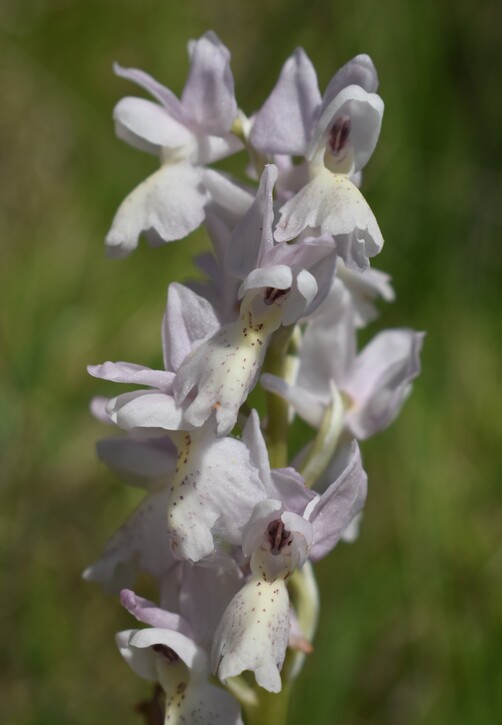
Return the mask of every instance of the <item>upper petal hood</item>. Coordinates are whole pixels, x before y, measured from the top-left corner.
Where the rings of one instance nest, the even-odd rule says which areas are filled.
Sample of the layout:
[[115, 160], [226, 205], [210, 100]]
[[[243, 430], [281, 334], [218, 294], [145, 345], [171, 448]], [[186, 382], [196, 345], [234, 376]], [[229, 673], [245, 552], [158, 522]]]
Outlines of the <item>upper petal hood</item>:
[[[318, 164], [323, 162], [335, 172], [340, 165], [340, 171], [352, 174], [361, 170], [370, 158], [375, 148], [380, 132], [384, 107], [382, 99], [376, 94], [369, 94], [359, 86], [348, 86], [342, 90], [324, 110], [315, 128], [305, 156], [311, 161], [315, 159]], [[342, 148], [336, 148], [336, 139], [330, 137], [335, 128], [341, 130], [342, 119], [346, 130]], [[346, 163], [346, 156], [350, 156], [350, 165]]]
[[357, 85], [369, 93], [375, 93], [378, 88], [378, 76], [374, 65], [370, 57], [366, 54], [359, 54], [349, 61], [336, 72], [325, 91], [322, 101], [321, 113], [345, 87], [352, 85]]

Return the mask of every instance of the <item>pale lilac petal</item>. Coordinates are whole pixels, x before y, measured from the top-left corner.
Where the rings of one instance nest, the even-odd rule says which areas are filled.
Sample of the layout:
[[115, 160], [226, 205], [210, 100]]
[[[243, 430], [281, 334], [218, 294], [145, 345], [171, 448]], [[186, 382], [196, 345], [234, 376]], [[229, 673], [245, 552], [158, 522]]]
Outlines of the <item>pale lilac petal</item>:
[[213, 254], [208, 252], [194, 258], [195, 264], [207, 274], [209, 279], [187, 281], [187, 286], [194, 292], [208, 301], [212, 306], [222, 325], [232, 322], [239, 315], [240, 306], [237, 293], [239, 282], [233, 275], [228, 274], [225, 269], [221, 267]]
[[225, 262], [229, 271], [236, 276], [243, 279], [253, 270], [260, 265], [261, 260], [274, 245], [274, 241], [272, 227], [274, 218], [273, 205], [273, 188], [278, 174], [276, 165], [269, 164], [265, 168], [261, 176], [259, 188], [252, 206], [242, 219], [233, 232], [227, 249]]
[[289, 467], [281, 469], [273, 469], [272, 474], [273, 490], [272, 497], [276, 498], [283, 502], [285, 509], [302, 516], [306, 508], [317, 495], [314, 491], [305, 487], [305, 483], [303, 477], [293, 468]]
[[359, 448], [355, 440], [352, 445], [350, 458], [345, 469], [336, 481], [331, 484], [318, 500], [311, 511], [309, 518], [314, 530], [314, 539], [309, 554], [310, 560], [317, 561], [331, 551], [342, 536], [348, 525], [364, 506], [367, 492], [367, 476], [363, 468]]
[[[225, 725], [243, 725], [243, 721], [241, 717], [239, 703], [227, 691], [206, 681], [197, 682], [197, 686], [192, 693], [192, 687], [188, 691], [187, 700], [185, 703], [185, 710], [188, 718], [192, 717], [195, 711], [200, 719], [198, 721], [194, 721], [194, 725], [214, 725], [215, 722]], [[180, 713], [177, 711], [176, 716]]]
[[189, 637], [191, 636], [191, 630], [189, 625], [179, 614], [167, 611], [159, 607], [154, 603], [149, 600], [135, 594], [135, 592], [129, 589], [123, 589], [120, 593], [120, 600], [123, 607], [132, 615], [141, 622], [155, 628], [160, 628], [179, 632]]
[[369, 269], [369, 265], [367, 245], [367, 238], [357, 229], [348, 234], [341, 234], [336, 236], [336, 252], [339, 257], [348, 268], [358, 274], [365, 272]]
[[300, 318], [304, 316], [307, 309], [315, 299], [318, 291], [317, 283], [315, 277], [305, 269], [301, 269], [295, 279], [290, 292], [284, 304], [284, 310], [282, 318], [282, 325], [287, 326], [296, 323]]
[[181, 102], [184, 110], [200, 129], [207, 133], [221, 136], [229, 131], [237, 114], [237, 106], [234, 93], [234, 82], [230, 67], [230, 53], [213, 32], [208, 32], [197, 41], [191, 43], [190, 48], [191, 62], [189, 75], [182, 94]]
[[336, 250], [334, 247], [330, 253], [318, 261], [309, 268], [309, 271], [316, 280], [317, 288], [317, 293], [312, 301], [307, 307], [304, 314], [307, 317], [311, 316], [316, 309], [323, 303], [330, 291], [335, 279], [335, 275], [337, 268], [337, 257]]
[[89, 408], [92, 415], [98, 420], [104, 423], [108, 424], [112, 424], [113, 422], [110, 417], [106, 410], [106, 406], [108, 405], [110, 399], [106, 397], [102, 396], [94, 396], [91, 400]]
[[228, 134], [223, 137], [207, 135], [199, 135], [196, 137], [197, 145], [193, 158], [193, 162], [201, 165], [213, 163], [236, 153], [244, 148], [242, 141], [233, 134]]
[[351, 298], [343, 284], [336, 278], [329, 294], [309, 319], [303, 335], [297, 384], [320, 399], [327, 402], [331, 397], [329, 386], [332, 379], [338, 386], [355, 358], [356, 346], [356, 335], [354, 321], [354, 312]]
[[205, 169], [202, 171], [204, 184], [214, 204], [219, 207], [220, 214], [224, 215], [226, 214], [231, 227], [235, 226], [241, 218], [250, 208], [254, 200], [254, 195], [226, 175], [213, 169]]
[[103, 439], [97, 443], [97, 453], [100, 460], [112, 469], [127, 477], [129, 482], [135, 483], [138, 477], [144, 486], [144, 480], [158, 479], [173, 473], [176, 466], [177, 456], [177, 449], [167, 436], [160, 438], [137, 438], [121, 436]]
[[318, 229], [322, 235], [355, 235], [353, 241], [356, 246], [363, 244], [363, 253], [354, 252], [353, 256], [357, 261], [360, 268], [365, 269], [369, 264], [368, 258], [376, 255], [383, 247], [383, 238], [373, 213], [359, 190], [343, 174], [333, 174], [324, 168], [320, 168], [311, 182], [286, 203], [280, 210], [281, 218], [275, 232], [275, 239], [280, 242], [296, 238], [305, 228]]
[[202, 183], [202, 173], [200, 169], [192, 167], [189, 163], [181, 162], [174, 164], [166, 164], [149, 177], [131, 192], [121, 204], [113, 220], [111, 228], [106, 238], [107, 251], [110, 256], [121, 257], [128, 255], [137, 246], [139, 237], [142, 232], [152, 233], [156, 243], [160, 240], [167, 242], [183, 238], [200, 226], [204, 218], [204, 207], [209, 197]]
[[394, 301], [395, 295], [391, 282], [390, 275], [374, 268], [369, 268], [363, 272], [355, 272], [347, 268], [341, 260], [337, 266], [337, 276], [350, 293], [354, 308], [354, 324], [358, 329], [377, 318], [378, 312], [374, 301], [379, 297], [388, 302]]
[[352, 433], [345, 428], [341, 433], [334, 453], [326, 468], [315, 481], [314, 488], [320, 494], [324, 492], [337, 480], [343, 475], [353, 457], [353, 446], [354, 438]]
[[309, 139], [315, 113], [321, 102], [315, 69], [303, 49], [299, 48], [285, 63], [275, 87], [263, 106], [255, 116], [251, 131], [250, 140], [254, 147], [265, 154], [280, 154], [303, 155]]
[[351, 85], [355, 85], [359, 86], [369, 93], [375, 93], [378, 87], [378, 76], [374, 65], [370, 57], [365, 54], [360, 54], [355, 57], [342, 66], [333, 77], [327, 87], [322, 100], [321, 113], [344, 88]]
[[160, 578], [166, 575], [177, 563], [170, 551], [166, 519], [168, 492], [162, 491], [148, 495], [123, 525], [111, 538], [105, 548], [101, 557], [83, 573], [85, 579], [102, 583], [107, 591], [119, 591], [124, 588], [129, 588], [133, 585], [139, 570]]
[[344, 531], [341, 537], [341, 540], [346, 543], [353, 543], [358, 539], [363, 516], [363, 512], [360, 512], [354, 516], [354, 517], [347, 526]]
[[254, 408], [249, 416], [243, 431], [242, 438], [250, 453], [250, 460], [254, 467], [258, 470], [260, 479], [264, 486], [268, 498], [273, 498], [273, 493], [275, 490], [272, 485], [271, 471], [267, 447], [261, 429], [259, 415]]
[[216, 551], [214, 555], [207, 557], [196, 565], [185, 563], [182, 569], [182, 578], [180, 587], [179, 602], [180, 612], [186, 621], [191, 623], [195, 641], [210, 652], [216, 628], [229, 602], [241, 587], [243, 582], [243, 575], [236, 561], [228, 554], [222, 551]]
[[174, 118], [183, 123], [186, 119], [186, 115], [178, 98], [167, 88], [158, 82], [148, 74], [141, 70], [130, 68], [124, 68], [115, 62], [114, 67], [114, 71], [118, 76], [131, 81], [135, 83], [144, 89], [160, 102]]
[[353, 405], [347, 412], [347, 424], [358, 438], [364, 439], [385, 428], [393, 421], [398, 414], [411, 389], [411, 381], [420, 373], [420, 363], [419, 354], [423, 343], [424, 333], [417, 333], [410, 329], [386, 330], [376, 336], [357, 357], [353, 365], [342, 384], [342, 389], [352, 399]]
[[301, 417], [312, 426], [316, 428], [320, 426], [328, 402], [329, 390], [328, 385], [326, 385], [326, 396], [320, 397], [310, 391], [306, 388], [296, 385], [291, 385], [284, 380], [278, 377], [268, 373], [263, 373], [260, 378], [260, 382], [263, 388], [278, 395], [288, 402]]
[[305, 239], [295, 244], [290, 244], [283, 242], [276, 244], [266, 252], [261, 260], [261, 264], [268, 266], [277, 265], [281, 264], [290, 266], [296, 270], [305, 269], [309, 269], [334, 251], [334, 246], [331, 237]]
[[163, 342], [166, 365], [176, 372], [185, 358], [195, 346], [211, 336], [221, 327], [212, 305], [208, 301], [185, 286], [177, 283], [172, 283], [169, 287], [167, 305], [163, 323]]
[[136, 391], [132, 393], [125, 393], [111, 400], [108, 405], [107, 410], [112, 420], [121, 428], [126, 430], [145, 429], [146, 434], [151, 429], [173, 430], [186, 429], [186, 426], [182, 426], [183, 410], [176, 405], [171, 395], [159, 393], [155, 391]]
[[148, 367], [126, 362], [112, 362], [108, 361], [100, 365], [89, 365], [87, 369], [90, 375], [102, 379], [115, 382], [130, 384], [143, 385], [167, 391], [171, 390], [174, 377], [174, 373], [170, 372], [155, 370]]
[[119, 138], [142, 150], [149, 150], [158, 154], [163, 146], [172, 149], [194, 144], [194, 135], [180, 123], [173, 118], [162, 106], [144, 99], [132, 97], [126, 97], [119, 101], [114, 110], [113, 115], [116, 125], [116, 131]]

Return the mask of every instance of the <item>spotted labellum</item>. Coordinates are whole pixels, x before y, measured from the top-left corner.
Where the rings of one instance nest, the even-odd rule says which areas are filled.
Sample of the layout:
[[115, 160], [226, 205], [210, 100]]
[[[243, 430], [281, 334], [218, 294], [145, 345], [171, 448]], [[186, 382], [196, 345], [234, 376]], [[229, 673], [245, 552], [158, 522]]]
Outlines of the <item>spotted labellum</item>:
[[[140, 624], [116, 635], [117, 648], [132, 671], [155, 686], [152, 707], [141, 707], [148, 722], [179, 723], [233, 725], [283, 725], [286, 700], [307, 656], [311, 656], [320, 605], [313, 566], [340, 542], [356, 539], [368, 486], [358, 443], [388, 427], [397, 417], [419, 372], [423, 333], [406, 328], [378, 331], [360, 351], [357, 332], [378, 318], [377, 302], [395, 299], [388, 275], [370, 266], [384, 243], [376, 218], [360, 190], [363, 169], [375, 151], [384, 112], [375, 67], [367, 55], [357, 55], [336, 72], [321, 95], [314, 66], [301, 48], [287, 59], [268, 98], [249, 118], [237, 107], [229, 51], [212, 31], [189, 43], [189, 76], [179, 96], [142, 71], [114, 66], [118, 76], [141, 87], [153, 100], [128, 96], [113, 111], [117, 135], [129, 145], [158, 157], [160, 168], [133, 190], [119, 207], [105, 240], [108, 254], [117, 258], [132, 253], [142, 236], [154, 246], [182, 239], [204, 225], [212, 248], [194, 260], [204, 278], [170, 282], [161, 330], [163, 370], [125, 361], [89, 365], [89, 374], [117, 387], [110, 398], [95, 398], [91, 410], [115, 432], [97, 444], [99, 459], [132, 486], [143, 489], [143, 498], [129, 518], [113, 535], [83, 576], [120, 595], [121, 604]], [[243, 159], [241, 178], [218, 170], [213, 164], [238, 152]], [[298, 417], [310, 424], [308, 440], [295, 434]], [[156, 602], [142, 596], [147, 581]]]

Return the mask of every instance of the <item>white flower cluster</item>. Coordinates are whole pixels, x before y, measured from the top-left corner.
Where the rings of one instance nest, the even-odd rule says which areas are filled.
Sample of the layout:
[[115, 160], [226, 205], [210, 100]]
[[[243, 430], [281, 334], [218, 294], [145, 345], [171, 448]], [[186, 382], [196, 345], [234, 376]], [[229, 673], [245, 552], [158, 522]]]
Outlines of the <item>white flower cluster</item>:
[[[170, 283], [162, 333], [165, 371], [117, 361], [89, 367], [95, 377], [143, 387], [93, 406], [100, 417], [127, 432], [98, 443], [99, 458], [147, 492], [140, 506], [110, 540], [99, 560], [87, 569], [84, 576], [120, 593], [123, 606], [146, 627], [119, 633], [116, 640], [123, 657], [139, 676], [159, 683], [165, 694], [165, 722], [241, 724], [241, 706], [255, 691], [240, 674], [252, 670], [257, 686], [274, 693], [281, 691], [281, 672], [287, 651], [308, 653], [315, 624], [315, 598], [309, 566], [327, 554], [341, 538], [354, 538], [368, 487], [357, 442], [385, 428], [395, 418], [418, 372], [422, 334], [405, 328], [380, 332], [359, 354], [356, 350], [356, 332], [376, 317], [376, 299], [393, 300], [389, 276], [370, 267], [369, 260], [381, 250], [383, 241], [375, 216], [359, 190], [362, 170], [376, 146], [383, 113], [376, 71], [369, 56], [359, 55], [337, 71], [321, 96], [314, 67], [300, 48], [286, 61], [275, 86], [262, 108], [249, 119], [237, 108], [229, 52], [212, 32], [189, 44], [190, 72], [180, 99], [142, 71], [116, 67], [116, 73], [147, 90], [154, 101], [129, 96], [118, 102], [114, 112], [117, 134], [130, 145], [158, 156], [161, 167], [129, 194], [117, 211], [105, 243], [111, 256], [125, 256], [135, 248], [142, 233], [153, 246], [179, 239], [205, 224], [214, 249], [196, 260], [206, 279], [186, 285]], [[313, 438], [291, 463], [285, 454], [288, 426], [297, 414], [313, 427]], [[247, 150], [247, 184], [210, 167], [214, 161]], [[154, 577], [158, 588], [158, 606], [133, 592], [139, 571]], [[245, 401], [258, 381], [267, 392], [268, 410], [263, 419]], [[299, 611], [310, 596], [310, 626]], [[289, 678], [299, 667], [289, 667]]]

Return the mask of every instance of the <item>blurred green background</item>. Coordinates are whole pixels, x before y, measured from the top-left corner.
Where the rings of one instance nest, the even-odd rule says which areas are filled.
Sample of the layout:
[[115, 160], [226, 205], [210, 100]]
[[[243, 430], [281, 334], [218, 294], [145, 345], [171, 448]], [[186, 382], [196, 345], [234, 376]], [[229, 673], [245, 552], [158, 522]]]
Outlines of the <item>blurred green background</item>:
[[318, 567], [324, 610], [314, 653], [295, 692], [291, 723], [486, 725], [502, 721], [502, 572], [500, 469], [502, 430], [500, 386], [501, 174], [501, 8], [497, 2], [260, 0], [238, 2], [133, 0], [0, 0], [1, 315], [0, 414], [1, 475], [0, 540], [2, 583], [0, 642], [0, 723], [19, 725], [116, 724], [141, 723], [131, 708], [149, 689], [129, 671], [114, 647], [114, 632], [134, 625], [116, 602], [79, 577], [139, 498], [95, 460], [94, 443], [108, 432], [87, 413], [90, 396], [114, 390], [86, 375], [85, 365], [111, 359], [158, 365], [161, 359], [159, 330], [168, 281], [188, 275], [191, 255], [208, 245], [203, 232], [158, 251], [142, 247], [126, 261], [105, 260], [102, 241], [118, 203], [156, 164], [155, 160], [126, 147], [114, 137], [111, 113], [116, 100], [136, 89], [112, 75], [112, 61], [145, 69], [178, 93], [187, 71], [186, 41], [212, 27], [230, 48], [239, 104], [248, 113], [258, 108], [274, 84], [281, 65], [296, 45], [303, 45], [316, 66], [322, 89], [338, 66], [360, 51], [370, 53], [378, 69], [386, 108], [381, 141], [365, 175], [364, 191], [380, 223], [387, 244], [375, 265], [392, 273], [398, 297], [374, 327], [407, 325], [427, 331], [422, 374], [397, 423], [363, 447], [371, 488], [360, 540], [354, 545], [342, 545]]

